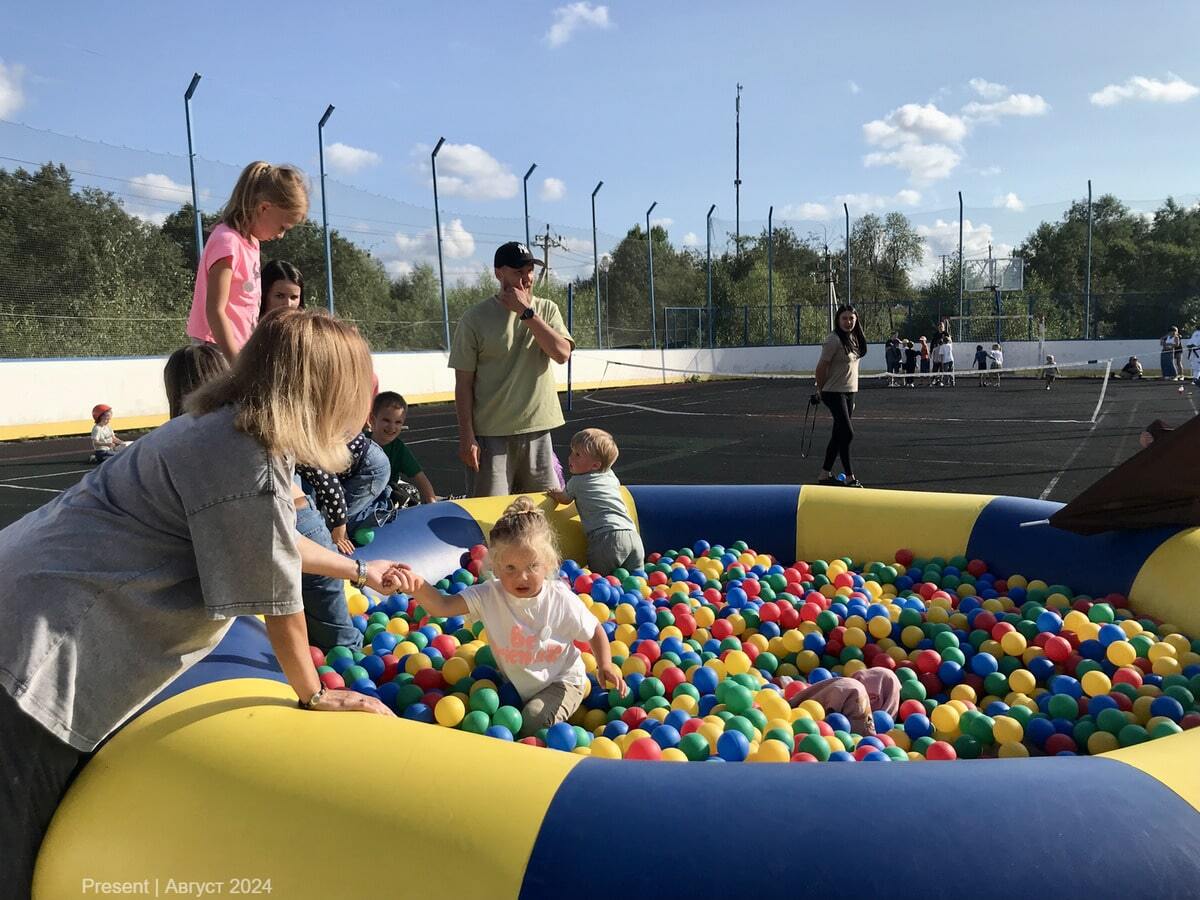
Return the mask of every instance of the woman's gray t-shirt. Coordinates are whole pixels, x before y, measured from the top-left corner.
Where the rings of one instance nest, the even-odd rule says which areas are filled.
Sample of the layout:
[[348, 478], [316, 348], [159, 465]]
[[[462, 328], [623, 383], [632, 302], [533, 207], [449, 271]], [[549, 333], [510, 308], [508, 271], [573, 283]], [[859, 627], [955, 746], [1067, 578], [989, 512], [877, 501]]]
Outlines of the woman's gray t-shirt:
[[840, 393], [857, 393], [858, 387], [859, 355], [847, 350], [836, 332], [831, 332], [822, 346], [819, 361], [828, 364], [826, 378], [821, 390], [825, 392]]
[[233, 406], [199, 417], [181, 416], [138, 440], [54, 500], [0, 532], [0, 684], [30, 716], [77, 750], [89, 751], [175, 677], [208, 654], [238, 615], [284, 615], [303, 611], [290, 461], [270, 456], [257, 440], [233, 428]]

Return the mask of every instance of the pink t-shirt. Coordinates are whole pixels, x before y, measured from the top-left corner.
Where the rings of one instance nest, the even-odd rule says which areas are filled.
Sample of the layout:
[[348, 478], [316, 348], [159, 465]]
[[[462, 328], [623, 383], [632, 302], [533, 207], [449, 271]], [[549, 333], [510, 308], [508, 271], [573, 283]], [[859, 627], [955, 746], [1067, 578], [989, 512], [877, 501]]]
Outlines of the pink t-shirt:
[[208, 273], [212, 265], [224, 258], [231, 259], [232, 277], [226, 312], [232, 327], [234, 345], [239, 349], [246, 343], [258, 321], [261, 304], [261, 277], [259, 243], [254, 237], [248, 239], [221, 222], [216, 226], [205, 244], [197, 273], [192, 307], [187, 324], [187, 335], [205, 343], [216, 343], [206, 315], [206, 300]]

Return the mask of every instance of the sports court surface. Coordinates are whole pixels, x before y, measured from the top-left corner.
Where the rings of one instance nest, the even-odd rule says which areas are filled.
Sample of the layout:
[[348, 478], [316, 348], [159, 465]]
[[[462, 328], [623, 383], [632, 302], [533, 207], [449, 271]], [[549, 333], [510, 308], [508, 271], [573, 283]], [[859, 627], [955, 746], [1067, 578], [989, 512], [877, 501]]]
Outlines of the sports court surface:
[[[857, 476], [869, 487], [909, 490], [992, 493], [1065, 501], [1138, 450], [1138, 434], [1156, 417], [1176, 426], [1197, 413], [1197, 389], [1191, 385], [1154, 380], [1109, 382], [1101, 404], [1102, 378], [1061, 378], [1048, 393], [1037, 379], [1003, 379], [999, 387], [979, 387], [977, 377], [960, 375], [956, 387], [868, 388], [858, 393], [853, 454]], [[621, 450], [616, 470], [624, 483], [810, 483], [816, 480], [831, 424], [828, 412], [820, 406], [810, 455], [801, 458], [802, 424], [812, 379], [739, 379], [576, 392], [565, 426], [554, 433], [561, 458], [574, 431], [592, 425], [612, 431]], [[73, 437], [0, 444], [0, 526], [9, 524], [77, 482], [88, 470], [89, 438]], [[452, 403], [411, 407], [405, 436], [439, 494], [463, 494], [465, 474], [457, 459], [457, 431]]]

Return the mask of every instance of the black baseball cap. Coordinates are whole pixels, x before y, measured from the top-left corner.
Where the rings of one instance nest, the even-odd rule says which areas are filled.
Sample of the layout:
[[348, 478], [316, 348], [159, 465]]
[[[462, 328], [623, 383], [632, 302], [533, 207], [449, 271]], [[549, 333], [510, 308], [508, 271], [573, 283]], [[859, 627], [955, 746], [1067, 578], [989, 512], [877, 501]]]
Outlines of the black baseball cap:
[[527, 246], [520, 242], [514, 241], [503, 244], [496, 250], [494, 260], [494, 267], [501, 267], [522, 268], [527, 265], [532, 264], [539, 266], [544, 266], [544, 262], [534, 257]]

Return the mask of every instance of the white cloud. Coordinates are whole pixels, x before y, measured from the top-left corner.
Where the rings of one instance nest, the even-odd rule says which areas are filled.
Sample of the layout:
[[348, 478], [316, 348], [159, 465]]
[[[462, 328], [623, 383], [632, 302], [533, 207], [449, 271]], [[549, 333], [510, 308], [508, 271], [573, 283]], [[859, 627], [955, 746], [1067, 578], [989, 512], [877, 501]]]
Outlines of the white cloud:
[[1008, 192], [1007, 194], [994, 198], [994, 205], [1011, 211], [1022, 211], [1026, 208], [1024, 204], [1014, 192]]
[[969, 80], [968, 85], [978, 94], [986, 99], [995, 100], [1003, 96], [1009, 90], [1005, 85], [987, 81], [986, 79], [976, 77]]
[[549, 177], [543, 180], [539, 196], [542, 201], [551, 202], [560, 200], [564, 198], [566, 194], [566, 187], [564, 182], [557, 178]]
[[922, 105], [911, 103], [895, 109], [882, 119], [874, 120], [863, 125], [863, 132], [867, 143], [887, 148], [930, 141], [958, 144], [967, 134], [967, 124], [960, 117], [945, 113], [932, 103]]
[[1002, 168], [997, 165], [991, 165], [986, 167], [985, 167], [978, 170], [978, 174], [985, 177], [993, 177], [1002, 173]]
[[866, 212], [876, 211], [903, 206], [914, 206], [920, 202], [922, 196], [917, 190], [905, 189], [892, 196], [866, 193], [855, 193], [838, 195], [834, 198], [838, 205], [847, 204], [852, 215], [859, 215]]
[[846, 83], [851, 94], [857, 95], [857, 94], [861, 93], [861, 88], [854, 80], [850, 80]]
[[378, 165], [381, 161], [381, 156], [375, 152], [355, 147], [340, 142], [336, 142], [325, 148], [325, 156], [331, 169], [344, 174], [352, 174], [368, 167]]
[[[439, 193], [445, 196], [457, 196], [477, 200], [509, 199], [517, 195], [521, 181], [510, 169], [477, 145], [445, 143], [437, 156]], [[429, 172], [429, 156], [431, 149], [428, 145], [418, 145], [413, 152], [423, 157], [422, 166]]]
[[967, 134], [968, 126], [964, 119], [944, 112], [932, 103], [922, 105], [911, 103], [895, 109], [882, 119], [874, 120], [863, 125], [863, 134], [867, 143], [884, 149], [867, 154], [863, 159], [865, 166], [892, 166], [907, 171], [913, 184], [924, 185], [949, 176], [963, 158], [953, 145], [959, 145]]
[[911, 181], [918, 185], [926, 185], [949, 176], [961, 161], [962, 157], [958, 151], [943, 144], [925, 144], [915, 143], [904, 145], [895, 149], [870, 153], [863, 157], [865, 165], [869, 167], [890, 165], [908, 172]]
[[1110, 84], [1090, 95], [1090, 102], [1095, 105], [1105, 107], [1115, 105], [1127, 100], [1138, 100], [1148, 102], [1179, 103], [1192, 99], [1200, 92], [1200, 88], [1183, 80], [1178, 76], [1168, 73], [1168, 81], [1163, 81], [1143, 76], [1133, 76], [1122, 85]]
[[667, 217], [661, 217], [659, 218], [652, 218], [650, 221], [651, 227], [660, 227], [667, 229], [674, 224], [673, 218]]
[[[435, 232], [432, 228], [412, 236], [399, 232], [394, 235], [394, 242], [398, 256], [397, 262], [401, 260], [408, 262], [436, 259], [437, 251]], [[466, 259], [472, 257], [476, 248], [474, 237], [464, 226], [461, 219], [456, 218], [442, 225], [442, 256], [447, 259]]]
[[[191, 202], [191, 186], [176, 182], [167, 175], [158, 173], [147, 173], [131, 178], [129, 192], [132, 196], [132, 200], [124, 205], [129, 214], [155, 225], [162, 225], [173, 208], [178, 207]], [[200, 192], [201, 200], [206, 199], [210, 193], [206, 190]]]
[[544, 36], [544, 40], [553, 48], [566, 44], [576, 32], [583, 29], [609, 29], [612, 25], [607, 6], [594, 6], [587, 2], [576, 2], [553, 10], [554, 22]]
[[1041, 95], [1031, 95], [1023, 94], [1011, 94], [1004, 99], [989, 103], [970, 102], [960, 110], [966, 118], [984, 121], [991, 121], [1004, 116], [1028, 117], [1045, 115], [1051, 108]]
[[385, 270], [392, 279], [400, 279], [408, 276], [412, 274], [415, 268], [413, 263], [403, 260], [391, 260], [384, 263]]
[[698, 235], [694, 232], [688, 231], [683, 237], [681, 241], [682, 246], [689, 248], [694, 248], [700, 246], [700, 241]]
[[24, 67], [17, 64], [6, 64], [0, 59], [0, 118], [6, 118], [16, 113], [24, 104], [24, 95], [22, 85], [22, 81], [24, 74]]
[[812, 202], [803, 202], [805, 203], [785, 205], [778, 210], [778, 217], [782, 220], [800, 220], [821, 221], [831, 218], [831, 210], [823, 204]]
[[[926, 241], [922, 260], [916, 268], [915, 276], [918, 282], [928, 281], [931, 276], [940, 269], [942, 255], [958, 254], [958, 222], [954, 220], [947, 221], [938, 218], [933, 226], [917, 225], [917, 234]], [[1011, 244], [995, 242], [992, 225], [985, 223], [975, 224], [964, 218], [963, 227], [963, 257], [968, 260], [987, 257], [990, 244], [994, 257], [1008, 257], [1014, 248]]]

